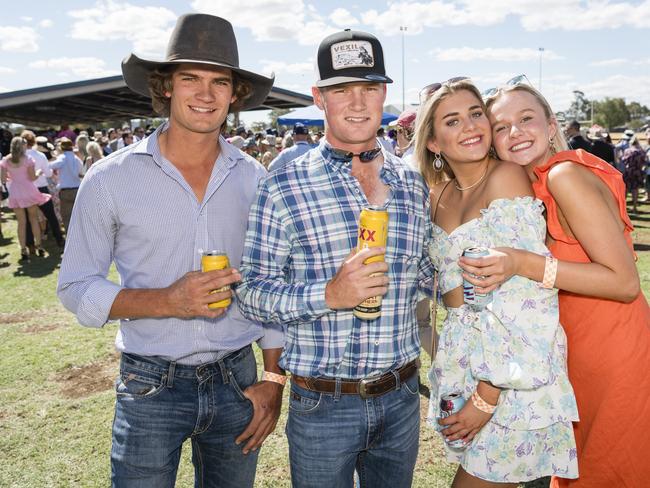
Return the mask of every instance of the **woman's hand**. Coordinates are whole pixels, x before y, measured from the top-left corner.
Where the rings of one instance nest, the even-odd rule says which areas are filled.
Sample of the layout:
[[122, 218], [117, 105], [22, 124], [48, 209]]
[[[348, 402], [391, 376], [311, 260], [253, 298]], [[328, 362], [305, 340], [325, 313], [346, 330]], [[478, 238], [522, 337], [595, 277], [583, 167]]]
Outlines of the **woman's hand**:
[[459, 266], [464, 270], [463, 278], [474, 285], [476, 293], [485, 294], [490, 292], [509, 279], [514, 275], [518, 274], [519, 258], [519, 251], [511, 248], [496, 248], [490, 250], [490, 255], [478, 258], [469, 258], [462, 255], [458, 262]]
[[469, 399], [459, 412], [448, 417], [439, 419], [438, 422], [444, 430], [441, 430], [447, 442], [450, 442], [462, 438], [465, 444], [469, 444], [475, 436], [491, 418], [492, 414], [484, 412], [475, 407]]

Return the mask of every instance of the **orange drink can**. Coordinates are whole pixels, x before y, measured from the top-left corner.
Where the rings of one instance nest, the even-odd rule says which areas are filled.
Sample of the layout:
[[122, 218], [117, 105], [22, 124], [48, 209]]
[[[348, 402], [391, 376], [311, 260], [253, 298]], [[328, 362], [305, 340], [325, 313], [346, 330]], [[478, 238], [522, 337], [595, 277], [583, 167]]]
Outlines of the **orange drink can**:
[[[203, 272], [228, 268], [229, 264], [229, 260], [227, 255], [224, 251], [213, 250], [211, 251], [207, 251], [202, 254], [201, 264], [202, 272]], [[211, 303], [207, 306], [211, 309], [215, 309], [228, 307], [231, 303], [233, 299], [229, 298]], [[230, 289], [229, 285], [213, 290], [210, 293], [222, 292]]]
[[[374, 247], [385, 247], [387, 242], [389, 217], [388, 211], [384, 208], [371, 206], [363, 209], [360, 215], [358, 235], [357, 251], [367, 248]], [[382, 296], [376, 296], [367, 299], [353, 309], [354, 316], [364, 320], [372, 320], [380, 317], [381, 313], [381, 308]], [[385, 256], [381, 255], [369, 258], [363, 263], [381, 262], [385, 260]]]

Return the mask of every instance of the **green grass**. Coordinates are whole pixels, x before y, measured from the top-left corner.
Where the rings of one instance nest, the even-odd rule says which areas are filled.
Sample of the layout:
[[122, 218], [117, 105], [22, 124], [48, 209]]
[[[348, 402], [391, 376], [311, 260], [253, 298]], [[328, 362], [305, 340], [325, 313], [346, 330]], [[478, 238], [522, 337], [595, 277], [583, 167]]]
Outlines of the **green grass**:
[[[112, 383], [117, 373], [117, 358], [113, 345], [117, 325], [110, 325], [98, 330], [83, 328], [58, 302], [55, 292], [59, 258], [55, 248], [46, 240], [46, 248], [51, 254], [45, 258], [33, 258], [30, 264], [18, 265], [19, 251], [13, 214], [4, 212], [3, 232], [9, 238], [0, 242], [0, 380], [0, 486], [4, 488], [78, 487], [87, 488], [108, 486], [110, 441], [114, 399]], [[439, 488], [448, 487], [456, 467], [443, 461], [441, 438], [423, 423], [414, 487]], [[284, 430], [287, 400], [277, 429], [267, 440], [260, 454], [256, 487], [289, 487], [288, 454]], [[650, 204], [640, 207], [647, 212], [637, 216], [635, 236], [639, 257], [638, 266], [645, 295], [650, 296]], [[185, 446], [176, 486], [183, 487], [194, 486], [189, 446]], [[425, 372], [428, 368], [428, 356], [423, 354], [422, 380], [426, 384]], [[427, 405], [423, 400], [421, 411], [423, 420]]]

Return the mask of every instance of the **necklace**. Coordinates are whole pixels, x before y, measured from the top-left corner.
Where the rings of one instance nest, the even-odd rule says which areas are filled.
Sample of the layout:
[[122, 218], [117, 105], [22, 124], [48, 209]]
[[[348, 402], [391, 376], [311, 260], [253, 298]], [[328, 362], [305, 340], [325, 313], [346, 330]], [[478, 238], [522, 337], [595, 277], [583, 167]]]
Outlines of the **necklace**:
[[487, 174], [489, 166], [487, 164], [484, 172], [482, 176], [474, 183], [470, 185], [465, 187], [461, 187], [459, 186], [457, 181], [456, 180], [454, 184], [456, 189], [462, 192], [470, 189], [476, 186], [482, 182], [485, 178]]

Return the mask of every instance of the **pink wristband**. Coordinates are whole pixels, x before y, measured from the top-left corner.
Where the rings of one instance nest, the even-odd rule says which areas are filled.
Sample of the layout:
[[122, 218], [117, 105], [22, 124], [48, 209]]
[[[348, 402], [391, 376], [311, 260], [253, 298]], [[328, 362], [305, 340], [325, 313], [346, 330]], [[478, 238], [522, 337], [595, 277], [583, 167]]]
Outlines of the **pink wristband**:
[[547, 256], [546, 258], [543, 281], [541, 285], [543, 288], [550, 289], [554, 288], [557, 272], [558, 263], [557, 259], [551, 256]]
[[484, 412], [489, 414], [493, 414], [496, 409], [496, 405], [491, 405], [486, 402], [482, 399], [478, 393], [478, 391], [474, 391], [471, 397], [472, 404], [478, 409]]

